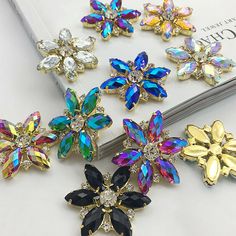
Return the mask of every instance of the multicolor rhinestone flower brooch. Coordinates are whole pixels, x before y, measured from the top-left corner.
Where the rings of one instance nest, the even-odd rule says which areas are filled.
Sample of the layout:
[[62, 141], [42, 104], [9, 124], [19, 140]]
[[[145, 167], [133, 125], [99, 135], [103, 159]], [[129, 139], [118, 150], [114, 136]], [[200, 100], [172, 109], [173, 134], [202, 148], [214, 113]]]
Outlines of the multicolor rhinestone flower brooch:
[[42, 40], [37, 43], [37, 47], [40, 53], [45, 57], [39, 64], [37, 68], [41, 71], [45, 72], [49, 72], [53, 71], [60, 75], [63, 73], [69, 82], [75, 82], [78, 78], [78, 74], [84, 72], [86, 68], [91, 69], [96, 68], [98, 63], [98, 59], [90, 52], [93, 50], [96, 39], [92, 37], [88, 37], [83, 39], [81, 38], [72, 38], [71, 32], [67, 29], [62, 29], [59, 34], [59, 39], [53, 41], [47, 40]]
[[117, 36], [121, 34], [128, 36], [131, 36], [134, 31], [134, 29], [131, 23], [137, 21], [139, 16], [142, 14], [139, 11], [130, 9], [126, 9], [122, 7], [122, 0], [112, 0], [110, 4], [104, 4], [99, 1], [95, 0], [90, 0], [90, 4], [92, 11], [92, 13], [82, 18], [81, 21], [85, 27], [95, 27], [96, 29], [101, 35], [104, 40], [110, 39], [112, 35]]
[[209, 186], [215, 185], [221, 175], [226, 176], [231, 175], [236, 178], [236, 141], [231, 133], [227, 133], [222, 122], [217, 120], [211, 126], [205, 125], [204, 128], [200, 128], [194, 125], [188, 125], [186, 129], [186, 133], [189, 138], [188, 141], [189, 145], [183, 149], [180, 156], [185, 160], [193, 161], [198, 163], [198, 165], [204, 169], [204, 177], [203, 181]]
[[223, 72], [227, 72], [232, 70], [232, 68], [236, 66], [236, 63], [232, 60], [226, 58], [220, 54], [218, 54], [222, 47], [221, 43], [217, 42], [204, 46], [203, 43], [199, 42], [192, 38], [186, 38], [184, 46], [179, 48], [173, 47], [166, 49], [166, 52], [169, 59], [177, 63], [177, 75], [180, 80], [186, 80], [192, 77], [198, 80], [203, 79], [210, 85], [214, 86], [221, 81], [221, 76], [220, 76]]
[[141, 28], [144, 30], [154, 30], [154, 33], [161, 34], [164, 41], [169, 41], [172, 37], [177, 35], [182, 34], [190, 36], [193, 32], [197, 32], [195, 28], [187, 19], [192, 13], [193, 9], [189, 7], [175, 7], [172, 0], [164, 0], [163, 5], [159, 6], [148, 3], [144, 5], [145, 14], [145, 18], [141, 22]]
[[118, 93], [121, 98], [125, 100], [125, 105], [128, 110], [132, 110], [135, 106], [140, 100], [146, 101], [150, 98], [156, 99], [160, 101], [167, 97], [167, 91], [163, 88], [163, 84], [170, 72], [170, 70], [166, 68], [162, 67], [155, 67], [154, 64], [148, 64], [148, 56], [146, 52], [141, 52], [136, 58], [133, 63], [132, 61], [125, 62], [119, 59], [110, 59], [110, 63], [112, 68], [112, 77], [106, 81], [101, 85], [101, 89], [108, 93]]
[[82, 207], [81, 214], [83, 220], [81, 228], [81, 236], [87, 236], [91, 235], [101, 228], [106, 232], [113, 231], [120, 235], [127, 236], [132, 236], [132, 230], [130, 220], [134, 218], [135, 211], [133, 210], [142, 208], [151, 203], [151, 200], [146, 196], [141, 193], [129, 190], [129, 183], [130, 173], [128, 167], [121, 167], [114, 173], [112, 177], [107, 173], [104, 177], [99, 170], [93, 166], [89, 165], [85, 165], [85, 175], [87, 180], [87, 184], [83, 184], [85, 188], [71, 192], [65, 197], [66, 201], [75, 206]]
[[112, 161], [115, 164], [119, 166], [126, 166], [130, 167], [131, 173], [138, 173], [138, 185], [142, 193], [147, 194], [153, 182], [159, 182], [161, 176], [162, 177], [172, 184], [178, 184], [180, 181], [178, 173], [171, 161], [173, 160], [173, 156], [181, 151], [183, 147], [187, 146], [187, 141], [175, 137], [169, 138], [164, 130], [163, 132], [163, 119], [161, 111], [156, 111], [152, 116], [149, 122], [143, 122], [139, 125], [130, 119], [124, 119], [123, 122], [124, 129], [128, 137], [124, 144], [125, 150], [115, 156]]
[[58, 158], [63, 159], [67, 158], [71, 152], [71, 151], [76, 150], [82, 155], [85, 160], [90, 161], [96, 156], [97, 152], [97, 148], [96, 141], [98, 137], [98, 131], [103, 129], [112, 125], [112, 120], [109, 116], [104, 114], [104, 107], [98, 106], [100, 102], [100, 90], [96, 87], [89, 91], [89, 93], [85, 96], [77, 97], [75, 91], [71, 89], [67, 89], [65, 96], [65, 100], [67, 107], [63, 116], [59, 116], [51, 120], [49, 127], [53, 130], [58, 132], [61, 138], [61, 140], [58, 151]]
[[50, 161], [47, 155], [49, 151], [49, 147], [54, 144], [57, 140], [56, 134], [52, 132], [45, 129], [40, 128], [41, 117], [39, 112], [34, 112], [29, 116], [23, 124], [21, 123], [14, 124], [6, 120], [0, 120], [0, 154], [3, 166], [2, 173], [4, 178], [13, 177], [17, 174], [20, 168], [21, 167], [28, 170], [32, 165], [42, 170], [50, 169]]

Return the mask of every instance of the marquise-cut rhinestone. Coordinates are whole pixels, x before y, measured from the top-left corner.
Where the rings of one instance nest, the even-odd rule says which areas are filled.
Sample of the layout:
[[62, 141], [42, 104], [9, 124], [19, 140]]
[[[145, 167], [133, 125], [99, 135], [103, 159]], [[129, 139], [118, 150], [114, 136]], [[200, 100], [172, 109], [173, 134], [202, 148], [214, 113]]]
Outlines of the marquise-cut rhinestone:
[[106, 207], [110, 207], [115, 205], [117, 202], [117, 196], [115, 192], [110, 189], [108, 189], [106, 190], [102, 192], [101, 191], [100, 198], [100, 203]]
[[94, 44], [96, 40], [95, 38], [90, 36], [91, 37], [85, 38], [87, 39], [77, 38], [73, 39], [73, 45], [76, 49], [80, 50], [84, 50], [89, 51], [93, 49], [94, 45]]

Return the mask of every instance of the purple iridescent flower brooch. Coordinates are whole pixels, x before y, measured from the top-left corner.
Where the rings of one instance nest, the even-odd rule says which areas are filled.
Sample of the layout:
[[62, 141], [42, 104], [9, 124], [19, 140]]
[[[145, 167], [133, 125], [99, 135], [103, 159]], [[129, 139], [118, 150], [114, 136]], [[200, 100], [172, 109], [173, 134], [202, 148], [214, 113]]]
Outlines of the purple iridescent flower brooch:
[[180, 181], [178, 173], [172, 162], [174, 155], [180, 152], [188, 144], [187, 141], [176, 137], [168, 137], [166, 131], [163, 131], [163, 117], [161, 111], [156, 111], [152, 116], [149, 122], [143, 122], [139, 125], [130, 119], [124, 119], [123, 122], [124, 129], [128, 138], [124, 143], [125, 150], [115, 156], [112, 161], [115, 164], [119, 166], [126, 166], [130, 167], [130, 172], [138, 174], [138, 184], [142, 193], [147, 194], [153, 182], [159, 182], [161, 176], [162, 177], [172, 184], [178, 184]]
[[81, 235], [86, 236], [93, 235], [97, 230], [102, 229], [106, 232], [114, 231], [119, 235], [128, 236], [132, 236], [132, 230], [130, 220], [134, 218], [135, 214], [135, 209], [143, 208], [152, 202], [150, 198], [138, 192], [133, 191], [134, 186], [129, 183], [130, 175], [129, 167], [121, 167], [111, 176], [108, 172], [106, 175], [102, 175], [100, 171], [95, 167], [91, 165], [85, 165], [85, 175], [88, 183], [82, 184], [82, 189], [76, 190], [66, 195], [65, 200], [71, 205], [82, 208], [80, 214], [83, 220], [81, 228]]
[[134, 29], [131, 23], [136, 21], [141, 14], [138, 10], [126, 9], [122, 7], [122, 0], [112, 0], [110, 4], [104, 4], [99, 1], [95, 0], [90, 0], [90, 4], [92, 11], [92, 13], [82, 18], [81, 21], [85, 27], [96, 28], [96, 31], [100, 32], [103, 39], [108, 41], [112, 35], [117, 36], [121, 34], [128, 36], [132, 35]]
[[167, 77], [170, 73], [169, 69], [162, 67], [155, 67], [155, 65], [148, 62], [148, 56], [146, 52], [142, 52], [135, 58], [134, 62], [131, 61], [125, 62], [119, 59], [110, 59], [110, 64], [112, 68], [112, 77], [104, 82], [102, 83], [101, 87], [105, 92], [110, 93], [118, 93], [121, 98], [125, 100], [125, 105], [128, 110], [133, 110], [140, 100], [146, 102], [151, 98], [160, 101], [167, 97], [167, 93], [163, 86], [165, 81]]

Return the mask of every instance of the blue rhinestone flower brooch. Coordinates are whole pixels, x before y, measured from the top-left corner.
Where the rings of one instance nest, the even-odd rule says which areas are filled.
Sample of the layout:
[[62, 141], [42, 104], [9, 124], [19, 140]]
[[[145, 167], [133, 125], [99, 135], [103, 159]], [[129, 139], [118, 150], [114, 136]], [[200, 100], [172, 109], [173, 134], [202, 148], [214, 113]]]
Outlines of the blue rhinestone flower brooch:
[[156, 99], [160, 101], [167, 97], [167, 93], [163, 86], [164, 81], [170, 73], [169, 69], [162, 67], [155, 67], [154, 64], [148, 64], [148, 56], [146, 52], [142, 52], [135, 58], [134, 62], [131, 61], [125, 62], [119, 59], [110, 59], [110, 64], [112, 68], [112, 77], [102, 83], [101, 87], [105, 92], [110, 93], [115, 93], [119, 94], [121, 98], [125, 100], [125, 105], [128, 110], [134, 109], [135, 105], [141, 100], [146, 102], [150, 98]]
[[142, 14], [139, 11], [130, 9], [124, 9], [122, 6], [122, 0], [112, 0], [110, 4], [104, 4], [97, 0], [90, 0], [90, 4], [92, 11], [92, 13], [82, 18], [81, 21], [85, 27], [94, 28], [99, 32], [104, 40], [109, 40], [112, 35], [117, 36], [121, 34], [127, 36], [131, 36], [134, 31], [134, 29], [131, 23], [137, 21], [139, 16]]
[[97, 148], [96, 141], [98, 137], [98, 131], [103, 129], [112, 125], [112, 120], [109, 116], [104, 114], [104, 107], [99, 106], [100, 100], [100, 90], [96, 87], [90, 90], [86, 96], [77, 97], [75, 91], [71, 89], [67, 89], [65, 96], [67, 108], [64, 115], [53, 118], [49, 124], [50, 128], [58, 133], [61, 139], [59, 146], [58, 153], [58, 158], [63, 159], [67, 158], [72, 151], [78, 151], [82, 155], [84, 159], [88, 161], [92, 161], [97, 154]]
[[81, 207], [81, 217], [83, 220], [81, 227], [81, 235], [84, 236], [92, 235], [99, 229], [103, 229], [105, 232], [114, 231], [119, 235], [128, 236], [132, 236], [132, 230], [130, 220], [134, 218], [135, 213], [135, 209], [143, 208], [152, 202], [150, 198], [138, 192], [133, 191], [133, 185], [129, 184], [130, 172], [127, 167], [121, 167], [111, 176], [110, 174], [102, 175], [100, 171], [95, 167], [90, 165], [85, 165], [85, 175], [88, 183], [82, 185], [82, 189], [76, 190], [66, 195], [65, 200], [70, 204], [74, 206]]

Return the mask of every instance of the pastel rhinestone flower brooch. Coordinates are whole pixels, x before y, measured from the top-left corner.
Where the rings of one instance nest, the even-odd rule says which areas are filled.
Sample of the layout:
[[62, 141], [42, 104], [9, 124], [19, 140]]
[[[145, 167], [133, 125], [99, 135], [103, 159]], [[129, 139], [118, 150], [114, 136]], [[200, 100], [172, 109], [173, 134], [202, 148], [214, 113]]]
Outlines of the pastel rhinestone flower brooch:
[[236, 177], [236, 141], [231, 133], [227, 133], [222, 122], [217, 119], [211, 126], [205, 125], [204, 128], [200, 128], [194, 125], [188, 125], [186, 129], [186, 133], [188, 137], [188, 141], [189, 145], [182, 150], [181, 155], [183, 159], [188, 161], [197, 162], [199, 166], [203, 168], [204, 172], [204, 177], [203, 181], [209, 186], [215, 185], [221, 175], [226, 176], [233, 175], [231, 176]]
[[93, 50], [96, 39], [92, 37], [82, 38], [73, 38], [71, 32], [67, 29], [62, 29], [59, 34], [59, 38], [52, 41], [48, 40], [42, 40], [37, 43], [37, 47], [40, 53], [45, 57], [39, 64], [37, 68], [41, 71], [45, 72], [49, 72], [53, 71], [60, 75], [64, 74], [69, 82], [73, 82], [77, 80], [79, 73], [85, 72], [85, 69], [92, 69], [97, 67], [98, 59], [90, 52]]
[[145, 14], [145, 18], [141, 22], [141, 28], [144, 30], [154, 30], [154, 33], [161, 34], [163, 41], [169, 41], [172, 37], [177, 35], [182, 34], [190, 36], [193, 32], [197, 32], [195, 28], [187, 19], [192, 13], [192, 8], [188, 7], [175, 7], [172, 0], [164, 0], [162, 5], [155, 5], [148, 3], [144, 5]]
[[81, 21], [85, 27], [93, 27], [102, 35], [102, 39], [106, 40], [110, 39], [112, 35], [117, 36], [121, 34], [128, 36], [132, 35], [134, 29], [131, 23], [136, 21], [141, 14], [138, 10], [126, 9], [122, 7], [122, 0], [112, 0], [110, 4], [104, 4], [97, 0], [90, 0], [90, 4], [92, 11], [92, 13], [82, 18]]
[[219, 53], [222, 47], [221, 43], [217, 42], [204, 46], [203, 43], [199, 42], [192, 38], [185, 38], [185, 45], [179, 48], [173, 47], [166, 49], [166, 52], [169, 59], [177, 63], [177, 75], [180, 80], [186, 80], [192, 77], [198, 80], [202, 79], [206, 81], [210, 85], [214, 86], [221, 81], [221, 73], [226, 72], [233, 70], [231, 69], [236, 66], [236, 63], [232, 60], [226, 58]]
[[144, 101], [148, 101], [149, 97], [160, 101], [167, 97], [167, 91], [163, 88], [163, 84], [170, 72], [170, 70], [166, 68], [162, 67], [155, 67], [154, 64], [148, 64], [148, 56], [146, 52], [142, 52], [135, 58], [134, 62], [131, 61], [125, 62], [119, 59], [110, 59], [110, 64], [112, 68], [112, 77], [101, 84], [101, 89], [108, 93], [118, 93], [121, 98], [125, 100], [125, 105], [128, 110], [134, 109], [136, 104], [141, 100]]
[[130, 220], [134, 217], [135, 211], [133, 210], [142, 208], [151, 203], [151, 200], [146, 196], [141, 193], [129, 190], [129, 183], [130, 173], [128, 167], [121, 167], [114, 173], [112, 177], [107, 173], [104, 177], [96, 167], [89, 165], [85, 165], [85, 174], [87, 181], [87, 183], [83, 189], [76, 190], [65, 196], [66, 201], [75, 206], [82, 207], [81, 214], [83, 221], [81, 227], [81, 236], [88, 236], [94, 234], [99, 229], [103, 229], [105, 232], [114, 231], [119, 235], [128, 236], [132, 236], [132, 230]]
[[50, 146], [54, 144], [57, 140], [57, 136], [54, 132], [43, 129], [40, 126], [41, 117], [39, 112], [34, 112], [29, 116], [23, 124], [21, 123], [14, 124], [6, 120], [0, 120], [0, 153], [2, 165], [2, 174], [4, 178], [14, 177], [18, 172], [22, 168], [28, 170], [32, 165], [42, 170], [50, 169], [50, 161], [47, 155], [49, 151]]
[[77, 97], [75, 91], [71, 89], [67, 89], [65, 96], [65, 100], [67, 108], [64, 115], [53, 118], [49, 124], [49, 127], [60, 135], [61, 141], [59, 145], [58, 154], [58, 159], [63, 159], [67, 158], [72, 151], [78, 151], [82, 155], [84, 159], [88, 161], [92, 161], [97, 154], [97, 148], [96, 141], [98, 137], [98, 131], [103, 129], [112, 125], [112, 120], [109, 116], [104, 114], [104, 107], [99, 106], [100, 100], [100, 90], [96, 87], [89, 91], [86, 96]]
[[125, 149], [116, 155], [112, 160], [113, 163], [119, 166], [125, 166], [130, 167], [130, 171], [133, 173], [137, 173], [138, 183], [140, 190], [143, 194], [147, 194], [153, 182], [159, 182], [161, 176], [170, 183], [173, 184], [178, 184], [180, 181], [178, 173], [171, 161], [173, 160], [173, 156], [181, 151], [183, 147], [187, 146], [187, 141], [176, 137], [168, 137], [166, 132], [163, 129], [163, 119], [161, 111], [156, 111], [152, 116], [149, 122], [144, 122], [140, 125], [129, 119], [124, 119], [123, 124], [125, 132], [128, 137], [124, 144]]

